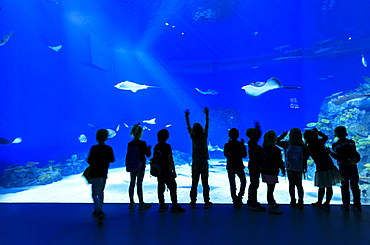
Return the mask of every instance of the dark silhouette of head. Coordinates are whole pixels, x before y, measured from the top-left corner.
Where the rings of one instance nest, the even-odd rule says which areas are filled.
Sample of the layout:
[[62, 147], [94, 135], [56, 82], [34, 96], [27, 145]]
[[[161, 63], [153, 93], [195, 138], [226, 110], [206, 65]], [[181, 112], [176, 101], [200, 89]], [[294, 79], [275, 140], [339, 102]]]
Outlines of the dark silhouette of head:
[[295, 144], [299, 145], [303, 145], [302, 134], [301, 130], [298, 128], [292, 128], [289, 133], [289, 145], [295, 145]]
[[230, 139], [235, 140], [236, 138], [237, 140], [239, 136], [239, 132], [238, 129], [234, 128], [231, 128], [229, 131], [229, 135]]
[[334, 132], [336, 137], [341, 138], [346, 138], [344, 137], [348, 136], [346, 128], [343, 126], [339, 126], [335, 128]]
[[270, 147], [275, 145], [276, 143], [276, 136], [277, 138], [275, 131], [271, 130], [267, 132], [264, 135], [263, 147]]
[[130, 132], [130, 136], [132, 136], [136, 139], [141, 139], [142, 137], [143, 129], [140, 125], [139, 127], [139, 123], [137, 124], [135, 124], [132, 128]]
[[203, 127], [202, 128], [201, 124], [197, 123], [194, 123], [191, 131], [192, 136], [196, 137], [197, 138], [203, 136], [204, 132]]
[[169, 138], [169, 131], [167, 129], [163, 129], [159, 131], [158, 130], [157, 136], [158, 142], [161, 143], [165, 143]]
[[104, 129], [99, 129], [96, 133], [96, 139], [98, 143], [103, 143], [107, 140], [109, 135], [108, 130]]
[[317, 132], [316, 132], [312, 130], [306, 130], [304, 133], [304, 137], [307, 144], [310, 144], [318, 141], [318, 136]]
[[258, 137], [258, 130], [255, 128], [249, 128], [248, 130], [247, 128], [246, 135], [250, 140], [256, 140]]

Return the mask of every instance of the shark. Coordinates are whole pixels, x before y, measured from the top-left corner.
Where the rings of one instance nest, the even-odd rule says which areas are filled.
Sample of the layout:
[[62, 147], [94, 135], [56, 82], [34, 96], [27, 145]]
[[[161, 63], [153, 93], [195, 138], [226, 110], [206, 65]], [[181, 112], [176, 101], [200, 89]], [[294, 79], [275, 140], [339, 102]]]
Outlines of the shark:
[[54, 46], [48, 46], [49, 48], [57, 52], [59, 52], [59, 50], [64, 46], [61, 45], [56, 46], [52, 47]]
[[143, 85], [128, 81], [124, 81], [119, 83], [114, 86], [115, 88], [123, 90], [129, 90], [135, 93], [140, 90], [146, 89], [154, 86]]
[[143, 123], [151, 124], [153, 124], [151, 125], [156, 124], [156, 118], [152, 118], [154, 119], [147, 120], [143, 120]]
[[6, 44], [8, 42], [9, 42], [10, 37], [13, 36], [11, 31], [10, 34], [8, 34], [4, 35], [0, 41], [0, 46], [2, 46]]
[[268, 91], [277, 89], [281, 88], [290, 89], [300, 89], [300, 87], [288, 87], [282, 86], [280, 81], [277, 78], [273, 77], [264, 82], [255, 82], [248, 85], [243, 86], [242, 88], [246, 93], [247, 94], [253, 97], [257, 97], [264, 93]]
[[197, 88], [195, 88], [198, 92], [202, 94], [205, 94], [214, 95], [219, 93], [217, 91], [208, 89], [207, 91], [203, 91]]

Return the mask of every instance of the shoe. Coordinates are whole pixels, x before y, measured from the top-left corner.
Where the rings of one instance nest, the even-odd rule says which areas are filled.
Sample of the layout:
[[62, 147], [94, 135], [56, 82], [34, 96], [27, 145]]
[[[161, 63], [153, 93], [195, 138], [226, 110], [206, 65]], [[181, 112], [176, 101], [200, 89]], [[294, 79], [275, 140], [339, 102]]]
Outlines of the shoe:
[[167, 210], [168, 209], [168, 205], [166, 204], [161, 204], [159, 208], [159, 212], [163, 212]]
[[349, 211], [349, 205], [347, 204], [343, 204], [340, 206], [342, 210], [347, 211]]
[[139, 210], [143, 210], [151, 208], [151, 204], [144, 203], [140, 203], [142, 204], [139, 204]]
[[196, 202], [190, 202], [190, 208], [195, 209], [196, 207]]
[[296, 208], [297, 207], [297, 203], [295, 201], [293, 202], [294, 201], [290, 202], [290, 205], [292, 208]]
[[98, 217], [98, 212], [94, 210], [92, 213], [92, 216], [97, 217]]
[[276, 205], [268, 205], [268, 212], [274, 214], [282, 215], [283, 213], [281, 210], [280, 211]]
[[260, 212], [265, 212], [266, 210], [266, 208], [262, 206], [257, 204], [257, 205], [252, 206], [251, 209], [252, 210]]
[[187, 211], [179, 205], [172, 205], [171, 210], [172, 213], [184, 213]]
[[330, 204], [326, 202], [322, 205], [322, 209], [326, 211], [330, 211]]
[[352, 204], [351, 206], [357, 211], [362, 212], [362, 209], [361, 205], [356, 205]]
[[247, 206], [252, 207], [253, 206], [253, 202], [250, 200], [247, 201]]
[[205, 202], [204, 207], [207, 209], [211, 208], [213, 205], [213, 203], [208, 201], [209, 202]]
[[318, 209], [322, 209], [322, 205], [323, 206], [321, 203], [317, 202], [315, 203], [311, 203], [311, 207], [312, 206]]
[[136, 203], [134, 202], [130, 202], [129, 207], [127, 208], [132, 209], [134, 209], [136, 205]]
[[241, 203], [234, 203], [234, 208], [241, 208], [243, 204]]
[[301, 209], [305, 208], [304, 207], [303, 201], [298, 201], [297, 206], [296, 204], [297, 208]]

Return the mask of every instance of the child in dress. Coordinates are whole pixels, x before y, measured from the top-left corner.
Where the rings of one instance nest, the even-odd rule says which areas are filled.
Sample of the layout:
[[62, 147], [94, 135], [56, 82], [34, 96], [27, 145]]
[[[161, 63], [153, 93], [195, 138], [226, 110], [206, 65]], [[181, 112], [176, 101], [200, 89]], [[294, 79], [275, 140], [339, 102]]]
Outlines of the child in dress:
[[141, 163], [141, 167], [138, 171], [134, 171], [130, 172], [130, 176], [129, 195], [130, 200], [129, 209], [134, 209], [135, 205], [134, 198], [134, 193], [135, 183], [137, 179], [137, 193], [139, 200], [139, 210], [149, 209], [151, 206], [150, 204], [144, 203], [143, 196], [143, 192], [142, 185], [145, 172], [146, 164], [146, 157], [151, 157], [151, 147], [147, 146], [146, 142], [141, 140], [143, 131], [142, 127], [139, 126], [139, 124], [135, 124], [131, 129], [130, 136], [132, 136], [135, 138], [130, 142], [128, 144], [128, 149], [131, 147], [137, 147], [138, 153]]
[[267, 184], [267, 192], [268, 212], [275, 214], [284, 214], [280, 209], [279, 211], [279, 206], [276, 202], [273, 195], [276, 183], [278, 183], [278, 178], [279, 170], [280, 168], [284, 176], [285, 172], [284, 163], [282, 157], [281, 151], [276, 145], [276, 134], [272, 129], [264, 134], [264, 138], [262, 151], [262, 155], [263, 163], [261, 163], [262, 181]]
[[[300, 129], [296, 128], [292, 128], [289, 133], [289, 141], [283, 141], [283, 140], [289, 132], [285, 132], [277, 138], [277, 145], [283, 148], [285, 153], [286, 165], [287, 172], [289, 183], [289, 192], [291, 199], [290, 205], [294, 208], [297, 207], [301, 209], [304, 207], [303, 199], [304, 197], [304, 192], [302, 182], [302, 176], [307, 170], [307, 161], [304, 160], [305, 149], [304, 144], [302, 138], [302, 133]], [[298, 193], [298, 204], [296, 201], [295, 194], [295, 190], [296, 186]]]
[[[247, 157], [246, 147], [244, 144], [244, 140], [238, 141], [239, 131], [235, 128], [229, 129], [229, 135], [230, 139], [229, 142], [224, 145], [224, 155], [227, 159], [227, 164], [226, 169], [227, 169], [230, 186], [231, 195], [235, 209], [241, 207], [243, 203], [242, 199], [245, 192], [246, 184], [246, 176], [244, 170], [245, 167], [243, 163], [243, 158]], [[239, 176], [240, 182], [240, 189], [238, 195], [236, 195], [236, 190], [235, 175]]]
[[98, 144], [91, 147], [87, 160], [87, 161], [91, 168], [90, 172], [92, 187], [92, 196], [94, 203], [95, 210], [92, 214], [100, 218], [104, 217], [105, 215], [102, 209], [104, 201], [104, 190], [106, 182], [109, 167], [110, 163], [115, 161], [113, 150], [110, 146], [106, 145], [105, 142], [108, 138], [109, 132], [105, 129], [101, 129], [96, 132], [96, 139]]
[[[306, 158], [311, 157], [316, 164], [316, 168], [314, 184], [315, 186], [319, 187], [318, 194], [318, 201], [311, 204], [313, 207], [330, 211], [330, 202], [333, 195], [333, 191], [332, 186], [337, 184], [344, 180], [342, 176], [338, 170], [335, 166], [327, 150], [324, 145], [328, 139], [326, 135], [316, 129], [311, 130], [306, 130], [304, 133], [304, 137], [306, 142], [307, 148], [307, 153]], [[326, 191], [326, 202], [322, 203], [325, 193]], [[319, 136], [321, 137], [319, 140]]]

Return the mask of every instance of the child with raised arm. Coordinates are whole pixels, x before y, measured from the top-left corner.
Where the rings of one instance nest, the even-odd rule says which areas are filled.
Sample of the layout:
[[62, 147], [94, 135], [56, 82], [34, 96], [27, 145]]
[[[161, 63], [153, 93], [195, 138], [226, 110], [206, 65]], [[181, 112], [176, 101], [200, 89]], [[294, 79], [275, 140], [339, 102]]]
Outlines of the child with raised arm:
[[92, 196], [94, 203], [95, 210], [92, 214], [97, 217], [101, 218], [105, 216], [105, 215], [102, 209], [104, 201], [104, 190], [106, 182], [109, 167], [110, 163], [115, 161], [113, 150], [110, 146], [106, 145], [105, 142], [108, 138], [109, 132], [105, 129], [101, 129], [96, 132], [96, 139], [98, 144], [91, 147], [87, 160], [87, 161], [91, 168], [90, 172], [92, 187]]
[[[318, 193], [318, 201], [311, 204], [313, 207], [330, 211], [330, 202], [333, 195], [333, 191], [332, 186], [337, 184], [344, 180], [342, 176], [338, 170], [335, 166], [327, 150], [324, 145], [328, 139], [326, 135], [320, 131], [316, 129], [308, 130], [304, 131], [304, 136], [306, 143], [307, 151], [306, 158], [311, 157], [316, 164], [316, 168], [314, 184], [316, 186], [319, 188]], [[325, 193], [326, 191], [326, 202], [322, 203]]]
[[[243, 163], [243, 158], [247, 157], [246, 147], [244, 144], [244, 140], [238, 141], [239, 131], [235, 128], [229, 129], [229, 135], [230, 139], [229, 142], [224, 145], [224, 155], [227, 159], [227, 164], [226, 169], [227, 169], [230, 186], [231, 196], [234, 204], [234, 208], [238, 208], [242, 206], [243, 202], [242, 201], [243, 196], [245, 192], [246, 184], [246, 176], [244, 170], [245, 167]], [[240, 189], [238, 195], [236, 195], [236, 190], [235, 175], [239, 176], [240, 182]]]
[[[307, 162], [304, 157], [305, 151], [305, 147], [302, 138], [302, 133], [300, 129], [296, 128], [292, 128], [289, 132], [289, 140], [287, 141], [282, 141], [288, 134], [288, 132], [285, 132], [277, 138], [277, 145], [283, 148], [285, 153], [285, 165], [287, 172], [289, 183], [289, 192], [291, 199], [290, 205], [294, 208], [297, 207], [301, 209], [305, 206], [303, 200], [304, 196], [304, 192], [302, 182], [302, 176], [307, 170]], [[297, 188], [298, 194], [298, 202], [296, 201], [295, 194], [295, 188]]]
[[337, 126], [334, 131], [335, 135], [338, 139], [338, 141], [332, 144], [332, 148], [333, 152], [331, 156], [338, 161], [339, 170], [342, 175], [344, 179], [341, 183], [342, 203], [343, 203], [342, 208], [347, 211], [349, 211], [350, 199], [349, 184], [351, 187], [353, 198], [353, 207], [358, 211], [362, 211], [361, 204], [361, 199], [360, 197], [361, 193], [359, 187], [359, 178], [358, 169], [356, 164], [360, 161], [360, 156], [357, 151], [355, 142], [353, 140], [347, 139], [348, 134], [346, 128], [343, 126]]
[[134, 193], [135, 183], [137, 179], [137, 193], [139, 200], [139, 210], [149, 209], [151, 206], [150, 204], [144, 203], [143, 196], [143, 190], [142, 185], [144, 177], [146, 165], [146, 157], [151, 157], [151, 147], [147, 146], [146, 142], [141, 140], [143, 132], [143, 128], [138, 123], [133, 126], [129, 135], [135, 138], [132, 141], [128, 143], [128, 149], [136, 148], [132, 152], [137, 152], [136, 154], [139, 159], [136, 159], [141, 162], [141, 166], [139, 166], [139, 169], [135, 169], [135, 171], [130, 171], [130, 183], [128, 193], [129, 191], [129, 198], [130, 200], [129, 209], [133, 209], [136, 205], [134, 201]]
[[210, 190], [208, 182], [209, 173], [209, 169], [208, 162], [209, 157], [207, 141], [208, 140], [209, 120], [209, 110], [206, 106], [203, 112], [205, 113], [206, 119], [205, 117], [206, 122], [204, 130], [200, 123], [194, 123], [192, 128], [190, 122], [190, 111], [187, 109], [185, 112], [185, 117], [188, 131], [190, 136], [192, 140], [192, 185], [190, 193], [190, 197], [191, 201], [190, 204], [191, 208], [195, 208], [197, 197], [197, 190], [199, 179], [200, 177], [202, 181], [203, 191], [203, 195], [205, 208], [210, 208], [212, 205], [209, 194]]
[[165, 202], [164, 196], [165, 184], [170, 191], [170, 194], [172, 203], [171, 212], [176, 213], [184, 213], [186, 210], [179, 205], [177, 201], [177, 186], [175, 178], [177, 177], [175, 169], [175, 166], [173, 158], [171, 145], [165, 142], [169, 139], [169, 133], [167, 129], [161, 129], [157, 134], [158, 143], [154, 146], [154, 157], [159, 157], [161, 160], [161, 169], [160, 173], [157, 177], [158, 185], [158, 197], [160, 205], [159, 212], [163, 212], [167, 210], [169, 206]]
[[262, 148], [258, 143], [259, 140], [262, 134], [259, 122], [255, 122], [255, 127], [247, 129], [246, 135], [249, 139], [248, 143], [248, 147], [249, 159], [248, 166], [250, 178], [250, 184], [248, 190], [248, 198], [247, 205], [251, 207], [252, 210], [262, 212], [266, 211], [266, 208], [260, 205], [260, 204], [257, 200], [257, 191], [259, 187], [260, 178], [261, 174], [258, 162], [261, 154]]

